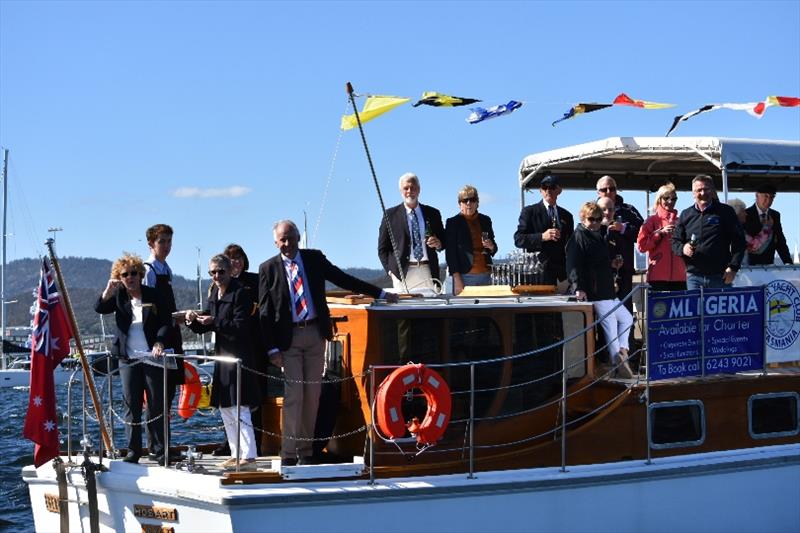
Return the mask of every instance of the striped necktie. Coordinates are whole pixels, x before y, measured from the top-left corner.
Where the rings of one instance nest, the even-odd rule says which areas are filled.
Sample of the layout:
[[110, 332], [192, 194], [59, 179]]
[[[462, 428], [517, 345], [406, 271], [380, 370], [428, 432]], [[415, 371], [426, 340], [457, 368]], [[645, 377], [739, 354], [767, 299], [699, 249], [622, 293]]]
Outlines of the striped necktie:
[[290, 266], [291, 276], [291, 282], [294, 292], [294, 307], [298, 321], [305, 320], [308, 314], [307, 304], [304, 289], [303, 279], [299, 271], [298, 264], [294, 261], [292, 261]]

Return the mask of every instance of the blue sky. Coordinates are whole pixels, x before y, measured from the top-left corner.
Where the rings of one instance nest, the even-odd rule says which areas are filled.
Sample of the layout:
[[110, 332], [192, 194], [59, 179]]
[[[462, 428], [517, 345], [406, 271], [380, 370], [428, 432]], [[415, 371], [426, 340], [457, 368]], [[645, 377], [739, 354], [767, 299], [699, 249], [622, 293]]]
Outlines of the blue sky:
[[[501, 255], [511, 250], [520, 206], [516, 172], [524, 155], [612, 136], [663, 136], [675, 116], [709, 103], [758, 101], [769, 95], [800, 96], [800, 2], [98, 2], [0, 1], [0, 6], [0, 145], [11, 150], [8, 260], [42, 254], [48, 226], [64, 227], [57, 237], [58, 255], [115, 258], [124, 250], [147, 254], [144, 229], [155, 222], [168, 222], [176, 230], [170, 262], [177, 273], [193, 277], [199, 248], [203, 262], [230, 242], [240, 242], [250, 257], [252, 267], [276, 253], [270, 230], [275, 219], [291, 218], [301, 224], [306, 210], [311, 243], [340, 266], [379, 267], [376, 251], [380, 209], [357, 131], [344, 132], [337, 149], [340, 116], [348, 111], [344, 83], [351, 80], [357, 92], [418, 97], [426, 90], [482, 99], [487, 106], [516, 99], [526, 104], [513, 114], [473, 126], [464, 122], [469, 110], [403, 106], [367, 124], [366, 133], [387, 206], [398, 204], [397, 178], [406, 171], [416, 171], [422, 182], [422, 201], [439, 208], [445, 218], [457, 213], [456, 192], [466, 182], [478, 187], [482, 211], [492, 217]], [[719, 110], [684, 122], [674, 134], [800, 140], [800, 109], [770, 108], [760, 121], [742, 112]], [[610, 102], [620, 91], [640, 99], [678, 104], [673, 110], [613, 108], [551, 126], [575, 102]], [[791, 247], [800, 237], [800, 198], [786, 193], [776, 200]], [[588, 190], [563, 194], [560, 203], [573, 212], [594, 194]], [[623, 196], [644, 211], [645, 194], [624, 191]], [[681, 192], [678, 207], [689, 206], [690, 193]], [[753, 194], [740, 195], [750, 205]]]

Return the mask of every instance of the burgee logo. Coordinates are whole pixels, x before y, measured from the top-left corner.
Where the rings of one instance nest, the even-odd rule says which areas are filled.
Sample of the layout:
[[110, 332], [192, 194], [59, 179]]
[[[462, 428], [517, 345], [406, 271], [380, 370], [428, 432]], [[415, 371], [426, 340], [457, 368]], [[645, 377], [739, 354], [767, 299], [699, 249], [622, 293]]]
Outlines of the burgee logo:
[[791, 282], [784, 280], [775, 280], [766, 285], [767, 309], [767, 321], [766, 342], [769, 347], [776, 350], [784, 350], [792, 346], [800, 335], [800, 292]]

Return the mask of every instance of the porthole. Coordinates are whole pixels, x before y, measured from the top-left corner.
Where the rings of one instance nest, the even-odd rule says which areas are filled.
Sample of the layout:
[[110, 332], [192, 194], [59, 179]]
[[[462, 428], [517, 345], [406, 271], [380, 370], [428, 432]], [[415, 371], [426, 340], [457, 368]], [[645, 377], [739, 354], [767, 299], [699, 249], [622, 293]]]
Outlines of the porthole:
[[650, 404], [648, 415], [650, 420], [649, 437], [650, 446], [654, 449], [662, 449], [695, 446], [701, 445], [705, 441], [706, 428], [703, 402], [696, 400], [689, 400], [685, 401], [665, 402]]
[[752, 438], [760, 439], [799, 435], [800, 431], [800, 420], [798, 406], [800, 402], [800, 395], [795, 392], [779, 392], [752, 395], [748, 400], [748, 409], [749, 431]]

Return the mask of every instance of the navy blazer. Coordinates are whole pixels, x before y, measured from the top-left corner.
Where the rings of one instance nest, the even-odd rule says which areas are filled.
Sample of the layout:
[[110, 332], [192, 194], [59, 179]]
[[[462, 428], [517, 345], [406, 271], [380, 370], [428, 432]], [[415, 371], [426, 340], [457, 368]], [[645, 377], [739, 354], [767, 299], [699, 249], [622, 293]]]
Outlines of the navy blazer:
[[[291, 295], [282, 256], [279, 254], [259, 265], [259, 313], [262, 335], [266, 349], [270, 351], [276, 348], [284, 352], [291, 346], [293, 334], [293, 322], [291, 308]], [[333, 331], [326, 299], [325, 282], [329, 281], [342, 288], [361, 294], [366, 294], [376, 298], [380, 297], [382, 289], [347, 274], [331, 263], [320, 250], [303, 249], [298, 251], [302, 258], [305, 273], [304, 282], [310, 294], [317, 316], [317, 324], [321, 337], [331, 341], [333, 335]]]
[[542, 233], [552, 227], [552, 221], [543, 200], [535, 204], [524, 207], [519, 216], [518, 227], [514, 235], [515, 246], [530, 252], [541, 252], [542, 259], [545, 263], [545, 270], [556, 274], [557, 279], [563, 280], [567, 278], [566, 261], [566, 245], [573, 233], [575, 225], [572, 215], [565, 209], [557, 205], [558, 217], [560, 221], [561, 238], [557, 241], [542, 241]]
[[[387, 218], [399, 251], [403, 273], [407, 273], [411, 250], [411, 241], [405, 206], [402, 203], [386, 210], [386, 218], [382, 220], [379, 231], [378, 250], [379, 258], [385, 271], [394, 274], [397, 279], [401, 277], [386, 224]], [[441, 241], [443, 248], [446, 248], [446, 237], [440, 212], [435, 208], [419, 203], [426, 225], [431, 232]], [[431, 274], [433, 278], [441, 279], [437, 251], [426, 245], [426, 250]]]
[[[126, 346], [129, 332], [133, 319], [131, 297], [124, 286], [118, 289], [107, 301], [102, 301], [102, 293], [95, 303], [95, 311], [101, 314], [115, 313], [115, 318], [117, 330], [111, 349], [111, 355], [116, 357], [125, 359], [129, 357]], [[165, 345], [172, 329], [172, 321], [171, 314], [164, 309], [156, 289], [142, 285], [142, 320], [145, 337], [150, 348], [158, 341]]]
[[[242, 405], [256, 406], [261, 404], [261, 395], [257, 375], [246, 369], [254, 369], [264, 372], [255, 363], [256, 355], [253, 351], [252, 332], [253, 321], [251, 315], [254, 303], [248, 291], [235, 279], [231, 280], [225, 293], [220, 299], [218, 288], [212, 284], [205, 308], [201, 313], [213, 316], [213, 323], [205, 326], [194, 320], [188, 327], [195, 333], [215, 332], [215, 354], [238, 357], [246, 368], [242, 368], [242, 390], [241, 399]], [[215, 362], [211, 405], [222, 407], [232, 407], [236, 405], [236, 366], [231, 363]], [[261, 358], [267, 358], [262, 353]]]
[[[776, 250], [784, 264], [792, 264], [793, 260], [788, 247], [783, 231], [780, 219], [780, 213], [770, 208], [768, 213], [773, 222], [772, 231], [774, 236], [763, 254], [757, 254], [748, 252], [748, 263], [751, 265], [758, 265], [773, 264]], [[762, 231], [762, 225], [757, 207], [755, 204], [746, 209], [745, 232], [751, 236], [755, 236]]]
[[[466, 274], [472, 269], [474, 257], [472, 238], [467, 220], [462, 213], [447, 219], [445, 230], [448, 246], [446, 250], [446, 260], [450, 276], [454, 273]], [[479, 224], [482, 232], [487, 232], [494, 246], [494, 250], [486, 257], [487, 265], [492, 265], [491, 257], [497, 253], [497, 247], [490, 217], [478, 212]]]

